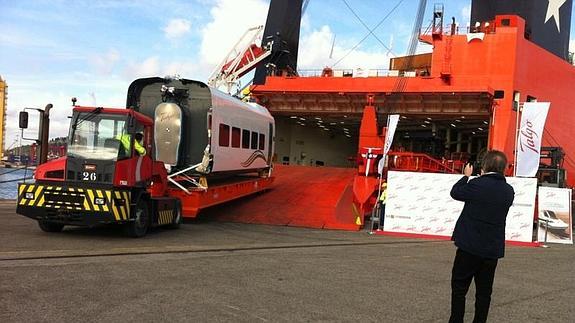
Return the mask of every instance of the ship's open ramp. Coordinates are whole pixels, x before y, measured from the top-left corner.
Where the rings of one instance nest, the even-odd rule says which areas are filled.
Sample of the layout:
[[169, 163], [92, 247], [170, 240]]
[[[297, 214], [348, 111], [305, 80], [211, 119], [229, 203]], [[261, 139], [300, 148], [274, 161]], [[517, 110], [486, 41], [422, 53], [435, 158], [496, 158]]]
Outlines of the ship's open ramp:
[[204, 210], [200, 215], [221, 221], [294, 226], [301, 227], [352, 230], [358, 230], [359, 226], [355, 223], [357, 217], [353, 211], [353, 179], [356, 169], [349, 168], [316, 167], [275, 165], [273, 174], [276, 178], [272, 187], [269, 191], [260, 193]]

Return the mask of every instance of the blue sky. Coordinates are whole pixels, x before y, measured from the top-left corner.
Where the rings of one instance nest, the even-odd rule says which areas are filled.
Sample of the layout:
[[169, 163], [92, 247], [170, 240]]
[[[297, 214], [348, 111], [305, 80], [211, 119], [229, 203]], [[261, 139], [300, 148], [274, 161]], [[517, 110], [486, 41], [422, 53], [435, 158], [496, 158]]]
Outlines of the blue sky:
[[[124, 107], [127, 88], [131, 81], [140, 77], [175, 75], [205, 81], [212, 71], [247, 28], [265, 23], [269, 1], [262, 0], [57, 0], [0, 0], [0, 75], [8, 84], [8, 106], [5, 148], [13, 145], [19, 132], [17, 125], [17, 114], [23, 107], [42, 108], [48, 103], [54, 104], [50, 137], [66, 136], [71, 108], [70, 97], [78, 97], [78, 104], [90, 106]], [[298, 67], [305, 69], [320, 69], [334, 64], [369, 33], [346, 6], [346, 2], [368, 26], [374, 26], [399, 3], [397, 8], [374, 33], [379, 40], [371, 35], [353, 52], [337, 64], [336, 68], [387, 68], [389, 56], [404, 54], [414, 20], [418, 2], [414, 0], [310, 0], [302, 21]], [[445, 0], [445, 17], [455, 16], [461, 26], [467, 26], [471, 0]], [[430, 24], [434, 2], [429, 0], [423, 26]], [[335, 34], [333, 57], [329, 57]], [[392, 48], [391, 54], [379, 41]], [[28, 137], [34, 135], [35, 130], [28, 133]]]

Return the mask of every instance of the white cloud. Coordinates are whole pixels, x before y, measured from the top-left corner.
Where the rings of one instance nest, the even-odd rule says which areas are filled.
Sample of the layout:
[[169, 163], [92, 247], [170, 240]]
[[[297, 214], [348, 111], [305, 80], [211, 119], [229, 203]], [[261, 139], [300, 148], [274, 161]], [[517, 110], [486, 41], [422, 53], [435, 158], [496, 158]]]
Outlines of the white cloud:
[[333, 54], [331, 59], [329, 58], [333, 41], [334, 35], [329, 26], [322, 26], [320, 30], [315, 30], [308, 34], [302, 36], [299, 48], [298, 61], [298, 69], [320, 69], [326, 66], [332, 66], [337, 63], [335, 69], [353, 69], [357, 68], [372, 69], [382, 69], [387, 68], [391, 54], [383, 51], [364, 51], [358, 48], [350, 52], [353, 47], [355, 40], [344, 40], [338, 41], [337, 38], [333, 50]]
[[54, 48], [58, 45], [51, 40], [40, 37], [36, 37], [32, 34], [18, 30], [11, 30], [10, 33], [0, 33], [0, 42], [4, 46], [18, 47], [47, 48]]
[[[334, 60], [329, 60], [330, 53], [334, 35], [329, 26], [322, 26], [320, 30], [315, 30], [301, 37], [298, 56], [298, 68], [308, 69], [311, 68], [322, 68], [326, 63], [333, 64]], [[334, 46], [334, 53], [333, 57], [336, 57], [336, 48]], [[341, 47], [337, 46], [337, 51], [340, 51]]]
[[301, 18], [300, 27], [300, 35], [301, 33], [302, 32], [308, 30], [312, 27], [312, 22], [310, 17], [309, 14], [304, 13]]
[[123, 76], [125, 80], [130, 82], [138, 78], [147, 77], [156, 77], [173, 76], [177, 75], [185, 78], [189, 78], [191, 77], [198, 80], [205, 80], [205, 76], [204, 78], [199, 77], [198, 74], [202, 74], [207, 75], [207, 71], [204, 65], [198, 64], [194, 60], [176, 61], [171, 60], [167, 62], [155, 56], [154, 57], [150, 57], [140, 62], [132, 62], [128, 64], [124, 71]]
[[[162, 72], [161, 76], [170, 75], [168, 76], [178, 75], [184, 78], [188, 78], [192, 77], [201, 80], [195, 76], [201, 73], [201, 67], [194, 63], [188, 60], [184, 62], [171, 62], [161, 68]], [[204, 73], [205, 75], [205, 70]]]
[[191, 29], [191, 21], [184, 19], [171, 19], [168, 23], [163, 29], [165, 36], [169, 39], [174, 40], [182, 37], [189, 33]]
[[157, 76], [160, 71], [160, 65], [159, 58], [154, 56], [155, 57], [150, 57], [141, 62], [130, 62], [127, 66], [124, 71], [124, 76], [129, 80], [133, 80], [138, 78], [145, 77]]
[[465, 5], [461, 10], [461, 18], [463, 22], [469, 22], [471, 18], [471, 6], [469, 5]]
[[[569, 53], [575, 53], [575, 39], [570, 39], [569, 46]], [[573, 62], [571, 63], [575, 65], [575, 62]]]
[[200, 53], [202, 61], [213, 66], [217, 65], [233, 47], [247, 29], [256, 26], [265, 24], [269, 4], [267, 1], [259, 0], [246, 0], [242, 1], [232, 0], [217, 0], [215, 6], [210, 10], [211, 20], [202, 30], [202, 39], [200, 47]]
[[97, 73], [101, 75], [106, 75], [111, 74], [116, 63], [120, 60], [120, 54], [116, 49], [112, 48], [106, 53], [101, 55], [97, 55], [90, 58], [91, 63], [95, 66]]
[[[109, 76], [100, 78], [96, 75], [84, 74], [67, 74], [55, 76], [52, 81], [38, 77], [10, 77], [8, 92], [9, 99], [7, 106], [6, 138], [5, 143], [6, 147], [10, 146], [21, 132], [18, 126], [18, 114], [23, 108], [44, 109], [48, 103], [54, 104], [50, 114], [50, 138], [67, 136], [70, 121], [68, 117], [72, 114], [71, 97], [77, 97], [79, 105], [88, 106], [94, 104], [92, 94], [96, 97], [98, 105], [108, 107], [123, 108], [125, 104], [128, 82]], [[36, 138], [38, 134], [38, 113], [30, 110], [29, 129], [24, 132], [24, 137], [31, 138]], [[29, 143], [23, 140], [23, 144]]]

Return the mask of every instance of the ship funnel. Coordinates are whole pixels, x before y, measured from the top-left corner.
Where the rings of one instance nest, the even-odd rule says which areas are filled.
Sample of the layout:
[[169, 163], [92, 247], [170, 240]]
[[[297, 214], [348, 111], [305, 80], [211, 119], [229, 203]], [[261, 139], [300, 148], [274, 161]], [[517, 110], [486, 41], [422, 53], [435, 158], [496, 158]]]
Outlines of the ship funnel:
[[528, 0], [473, 0], [471, 10], [471, 26], [477, 22], [482, 23], [494, 20], [496, 15], [517, 15], [523, 18], [526, 22], [526, 37], [535, 43], [556, 55], [564, 59], [568, 59], [571, 23], [572, 4], [572, 0], [554, 1]]

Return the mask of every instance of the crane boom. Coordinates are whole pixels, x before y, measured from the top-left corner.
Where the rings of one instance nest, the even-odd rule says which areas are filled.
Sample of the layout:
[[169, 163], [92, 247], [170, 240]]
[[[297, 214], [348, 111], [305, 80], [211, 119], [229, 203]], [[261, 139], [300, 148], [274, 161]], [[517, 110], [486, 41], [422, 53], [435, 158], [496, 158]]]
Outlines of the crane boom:
[[264, 26], [260, 26], [249, 28], [234, 46], [218, 66], [214, 70], [208, 80], [208, 85], [218, 89], [225, 86], [227, 93], [231, 93], [232, 87], [238, 83], [239, 78], [246, 74], [255, 68], [260, 62], [271, 54], [271, 50], [272, 40], [262, 47], [258, 46], [261, 41]]

